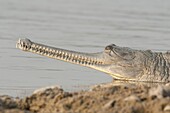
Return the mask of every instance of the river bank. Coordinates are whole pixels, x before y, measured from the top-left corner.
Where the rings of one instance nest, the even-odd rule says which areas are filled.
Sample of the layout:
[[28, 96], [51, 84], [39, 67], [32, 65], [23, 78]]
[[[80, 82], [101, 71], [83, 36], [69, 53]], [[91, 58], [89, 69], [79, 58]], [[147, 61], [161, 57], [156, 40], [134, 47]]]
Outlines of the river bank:
[[0, 96], [0, 112], [5, 113], [30, 113], [34, 112], [47, 113], [106, 113], [104, 112], [111, 113], [115, 112], [118, 113], [124, 113], [122, 112], [131, 113], [170, 113], [170, 84], [160, 85], [149, 86], [145, 85], [123, 84], [118, 84], [108, 83], [94, 86], [90, 88], [90, 89], [86, 91], [72, 92], [66, 92], [61, 88], [55, 86], [39, 89], [33, 92], [33, 94], [22, 99], [18, 98], [14, 98], [9, 96]]

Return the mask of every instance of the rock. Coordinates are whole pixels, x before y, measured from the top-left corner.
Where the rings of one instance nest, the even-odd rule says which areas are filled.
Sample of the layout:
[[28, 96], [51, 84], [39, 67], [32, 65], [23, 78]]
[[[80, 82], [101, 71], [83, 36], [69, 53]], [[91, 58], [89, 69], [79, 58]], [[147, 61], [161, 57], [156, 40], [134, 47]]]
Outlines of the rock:
[[[118, 86], [114, 86], [109, 84], [107, 85], [108, 84], [101, 86], [97, 86], [94, 90], [88, 91], [70, 92], [66, 92], [62, 89], [57, 86], [43, 88], [35, 91], [33, 94], [27, 97], [19, 99], [13, 98], [9, 96], [0, 96], [0, 113], [16, 113], [34, 112], [45, 113], [99, 113], [117, 113], [121, 112], [120, 113], [124, 112], [129, 113], [135, 112], [140, 113], [148, 112], [149, 113], [154, 113], [169, 112], [170, 107], [169, 103], [170, 101], [169, 94], [170, 90], [169, 89], [169, 85], [162, 86], [156, 87], [153, 88], [148, 86], [146, 87], [137, 86], [133, 87]], [[150, 100], [150, 96], [154, 96], [156, 98], [151, 99]], [[157, 98], [159, 97], [160, 99]]]
[[166, 111], [170, 112], [170, 105], [166, 105], [164, 108], [164, 111], [168, 112]]
[[166, 97], [170, 97], [170, 84], [168, 85], [167, 85], [163, 87], [164, 91], [163, 96]]
[[135, 95], [131, 95], [131, 96], [125, 98], [124, 101], [137, 101], [135, 102], [140, 101], [140, 98]]
[[61, 86], [50, 86], [46, 87], [40, 88], [34, 91], [33, 94], [38, 94], [46, 92], [47, 94], [47, 91], [51, 89], [51, 90], [55, 90], [64, 91], [59, 87]]
[[[51, 86], [53, 87], [48, 87], [39, 89], [35, 91], [34, 92], [31, 96], [27, 97], [26, 97], [22, 99], [18, 102], [18, 105], [20, 109], [28, 109], [34, 112], [41, 112], [45, 110], [47, 110], [44, 112], [50, 112], [54, 110], [55, 112], [55, 108], [54, 107], [57, 102], [62, 100], [64, 98], [72, 96], [72, 95], [69, 94], [71, 93], [64, 92], [63, 89], [62, 89], [57, 86]], [[67, 105], [66, 107], [68, 107]]]
[[3, 109], [5, 110], [1, 109], [0, 108], [0, 113], [34, 113], [26, 110], [14, 109], [5, 109], [7, 110]]
[[0, 106], [3, 108], [13, 108], [17, 107], [16, 99], [12, 97], [5, 95], [1, 96], [0, 97]]
[[168, 85], [164, 86], [160, 86], [160, 85], [157, 87], [152, 88], [149, 90], [149, 94], [151, 97], [156, 96], [158, 98], [170, 97], [170, 87]]
[[155, 97], [162, 98], [163, 96], [163, 88], [160, 86], [156, 87], [155, 89], [155, 87], [150, 89], [149, 91], [149, 95], [152, 97], [157, 96]]
[[114, 107], [114, 106], [116, 102], [114, 99], [105, 104], [103, 108], [105, 109], [109, 108]]

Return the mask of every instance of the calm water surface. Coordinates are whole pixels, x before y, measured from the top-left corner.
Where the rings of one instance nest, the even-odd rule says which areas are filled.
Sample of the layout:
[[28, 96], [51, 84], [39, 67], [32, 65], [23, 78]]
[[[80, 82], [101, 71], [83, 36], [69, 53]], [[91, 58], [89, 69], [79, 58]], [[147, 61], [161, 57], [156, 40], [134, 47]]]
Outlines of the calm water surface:
[[102, 51], [106, 45], [113, 43], [120, 46], [126, 46], [137, 49], [150, 49], [154, 51], [163, 51], [170, 50], [170, 0], [104, 0], [30, 0], [0, 0], [0, 95], [5, 94], [16, 96], [24, 96], [30, 94], [35, 89], [52, 85], [59, 85], [67, 91], [83, 90], [88, 88], [88, 86], [112, 81], [111, 77], [103, 73], [87, 68], [40, 56], [29, 53], [23, 52], [15, 48], [15, 44], [18, 38], [29, 38], [34, 41], [45, 44], [62, 48], [86, 52], [93, 52]]

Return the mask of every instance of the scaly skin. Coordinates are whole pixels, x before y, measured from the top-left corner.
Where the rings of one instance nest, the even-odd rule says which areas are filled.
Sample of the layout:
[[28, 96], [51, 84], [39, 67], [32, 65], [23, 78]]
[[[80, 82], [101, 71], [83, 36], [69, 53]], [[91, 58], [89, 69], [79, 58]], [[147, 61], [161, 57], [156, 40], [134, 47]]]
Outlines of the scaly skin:
[[144, 51], [140, 50], [136, 50], [125, 47], [120, 47], [113, 44], [106, 46], [103, 52], [93, 53], [85, 53], [56, 48], [44, 45], [33, 42], [28, 39], [19, 39], [16, 45], [16, 47], [24, 51], [26, 51], [34, 53], [52, 58], [72, 63], [77, 64], [95, 69], [106, 73], [110, 74], [113, 78], [121, 80], [141, 81], [150, 82], [170, 82], [170, 53], [153, 52], [149, 50]]

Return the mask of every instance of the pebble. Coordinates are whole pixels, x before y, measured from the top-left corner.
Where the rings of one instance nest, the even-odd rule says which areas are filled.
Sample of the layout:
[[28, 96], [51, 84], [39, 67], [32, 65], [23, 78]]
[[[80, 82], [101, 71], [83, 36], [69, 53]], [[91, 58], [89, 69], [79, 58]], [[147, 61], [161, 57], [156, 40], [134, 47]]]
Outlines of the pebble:
[[33, 94], [43, 93], [44, 92], [49, 89], [53, 89], [51, 90], [56, 89], [61, 90], [61, 87], [59, 86], [50, 86], [46, 87], [40, 88], [34, 91]]
[[165, 112], [169, 111], [170, 113], [170, 105], [166, 105], [164, 108], [164, 111], [167, 111]]
[[114, 106], [116, 102], [115, 100], [113, 100], [109, 101], [109, 102], [105, 104], [103, 108], [105, 109], [109, 108], [114, 107]]
[[135, 95], [131, 95], [131, 96], [125, 98], [124, 101], [140, 101], [140, 98]]
[[168, 86], [162, 86], [158, 85], [160, 86], [152, 88], [149, 90], [149, 94], [151, 97], [156, 96], [158, 97], [156, 98], [159, 98], [170, 97], [170, 87]]
[[2, 95], [4, 96], [0, 96], [0, 107], [9, 108], [15, 108], [17, 105], [14, 98], [6, 95]]

